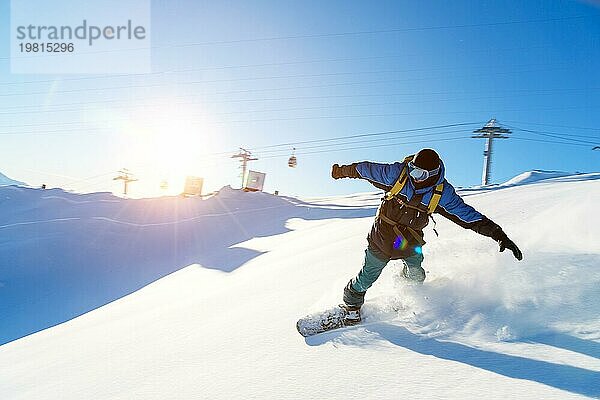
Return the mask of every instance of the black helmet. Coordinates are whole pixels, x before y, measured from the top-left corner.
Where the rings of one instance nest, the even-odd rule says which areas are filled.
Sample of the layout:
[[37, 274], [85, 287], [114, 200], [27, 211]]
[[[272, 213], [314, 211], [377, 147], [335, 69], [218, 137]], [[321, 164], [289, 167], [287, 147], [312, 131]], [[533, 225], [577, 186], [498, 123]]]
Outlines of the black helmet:
[[416, 153], [412, 161], [414, 165], [420, 168], [430, 171], [437, 169], [440, 165], [440, 158], [436, 151], [432, 149], [426, 148], [422, 149]]

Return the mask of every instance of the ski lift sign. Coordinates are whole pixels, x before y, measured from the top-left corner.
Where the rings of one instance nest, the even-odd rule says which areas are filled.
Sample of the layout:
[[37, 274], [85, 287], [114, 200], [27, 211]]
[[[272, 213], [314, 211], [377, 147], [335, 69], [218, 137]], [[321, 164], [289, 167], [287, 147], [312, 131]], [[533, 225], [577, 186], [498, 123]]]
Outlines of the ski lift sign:
[[264, 183], [266, 175], [265, 173], [249, 170], [246, 176], [246, 182], [245, 180], [244, 190], [249, 191], [263, 191]]
[[187, 176], [186, 180], [183, 194], [187, 196], [196, 196], [201, 194], [203, 185], [203, 178], [199, 177], [191, 176]]

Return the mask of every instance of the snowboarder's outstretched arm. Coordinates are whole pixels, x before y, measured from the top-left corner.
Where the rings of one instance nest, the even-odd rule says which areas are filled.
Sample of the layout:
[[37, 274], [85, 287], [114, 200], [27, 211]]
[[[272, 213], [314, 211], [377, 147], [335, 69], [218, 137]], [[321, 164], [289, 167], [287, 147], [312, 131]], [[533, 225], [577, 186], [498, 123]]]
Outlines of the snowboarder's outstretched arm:
[[385, 191], [389, 191], [398, 178], [404, 166], [404, 163], [398, 162], [391, 164], [384, 164], [365, 161], [359, 163], [355, 163], [347, 165], [342, 165], [334, 164], [332, 167], [332, 176], [334, 179], [347, 178], [358, 178], [367, 180], [376, 187]]
[[452, 185], [445, 181], [443, 193], [435, 212], [438, 213], [464, 228], [470, 229], [484, 236], [489, 237], [499, 243], [501, 253], [508, 248], [519, 261], [523, 259], [522, 253], [513, 241], [511, 241], [501, 227], [466, 203], [456, 192]]

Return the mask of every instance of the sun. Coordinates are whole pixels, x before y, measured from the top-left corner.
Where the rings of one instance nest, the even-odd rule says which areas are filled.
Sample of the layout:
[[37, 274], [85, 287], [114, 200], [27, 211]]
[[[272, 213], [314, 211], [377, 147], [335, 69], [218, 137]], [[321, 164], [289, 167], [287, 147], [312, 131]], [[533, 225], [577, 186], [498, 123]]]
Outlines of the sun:
[[126, 123], [121, 127], [125, 144], [129, 152], [127, 156], [130, 169], [138, 176], [137, 190], [143, 196], [171, 195], [180, 194], [183, 190], [184, 183], [187, 176], [196, 176], [205, 177], [215, 160], [206, 154], [214, 152], [215, 136], [208, 120], [198, 109], [179, 105], [172, 103], [164, 102], [163, 106], [139, 110], [129, 116]]

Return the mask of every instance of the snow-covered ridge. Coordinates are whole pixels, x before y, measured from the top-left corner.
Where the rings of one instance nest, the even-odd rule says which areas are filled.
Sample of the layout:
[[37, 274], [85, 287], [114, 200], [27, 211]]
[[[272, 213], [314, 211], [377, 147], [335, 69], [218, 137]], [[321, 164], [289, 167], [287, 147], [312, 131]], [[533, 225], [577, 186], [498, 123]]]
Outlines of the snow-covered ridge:
[[490, 190], [469, 191], [466, 200], [502, 226], [523, 251], [525, 260], [518, 262], [507, 252], [499, 253], [495, 242], [436, 217], [439, 238], [427, 228], [424, 266], [428, 273], [424, 286], [408, 286], [397, 278], [401, 265], [393, 261], [367, 295], [364, 325], [305, 340], [294, 330], [296, 318], [339, 302], [344, 284], [360, 269], [368, 232], [380, 194], [360, 194], [317, 199], [294, 199], [227, 189], [207, 200], [179, 198], [124, 200], [106, 194], [84, 195], [10, 187], [0, 189], [0, 220], [11, 226], [0, 227], [0, 316], [0, 334], [13, 337], [74, 316], [105, 304], [100, 308], [60, 325], [0, 346], [0, 393], [2, 398], [37, 399], [130, 398], [293, 399], [312, 397], [333, 399], [396, 398], [531, 398], [560, 399], [600, 397], [600, 268], [600, 216], [591, 212], [600, 200], [600, 173], [520, 182]]
[[23, 182], [19, 182], [21, 181], [14, 180], [1, 173], [0, 174], [0, 186], [8, 186], [12, 185], [19, 186], [25, 186], [27, 185]]
[[518, 175], [498, 186], [513, 186], [536, 183], [543, 181], [570, 180], [570, 181], [600, 179], [599, 174], [591, 173], [574, 173], [559, 171], [535, 170], [530, 171]]
[[526, 185], [545, 184], [550, 184], [558, 182], [594, 181], [593, 180], [600, 180], [600, 173], [595, 172], [591, 173], [576, 173], [557, 171], [534, 170], [524, 172], [514, 177], [503, 183], [497, 184], [490, 184], [485, 186], [477, 185], [465, 188], [461, 187], [457, 188], [458, 191], [469, 195], [473, 192], [493, 191], [497, 190]]

